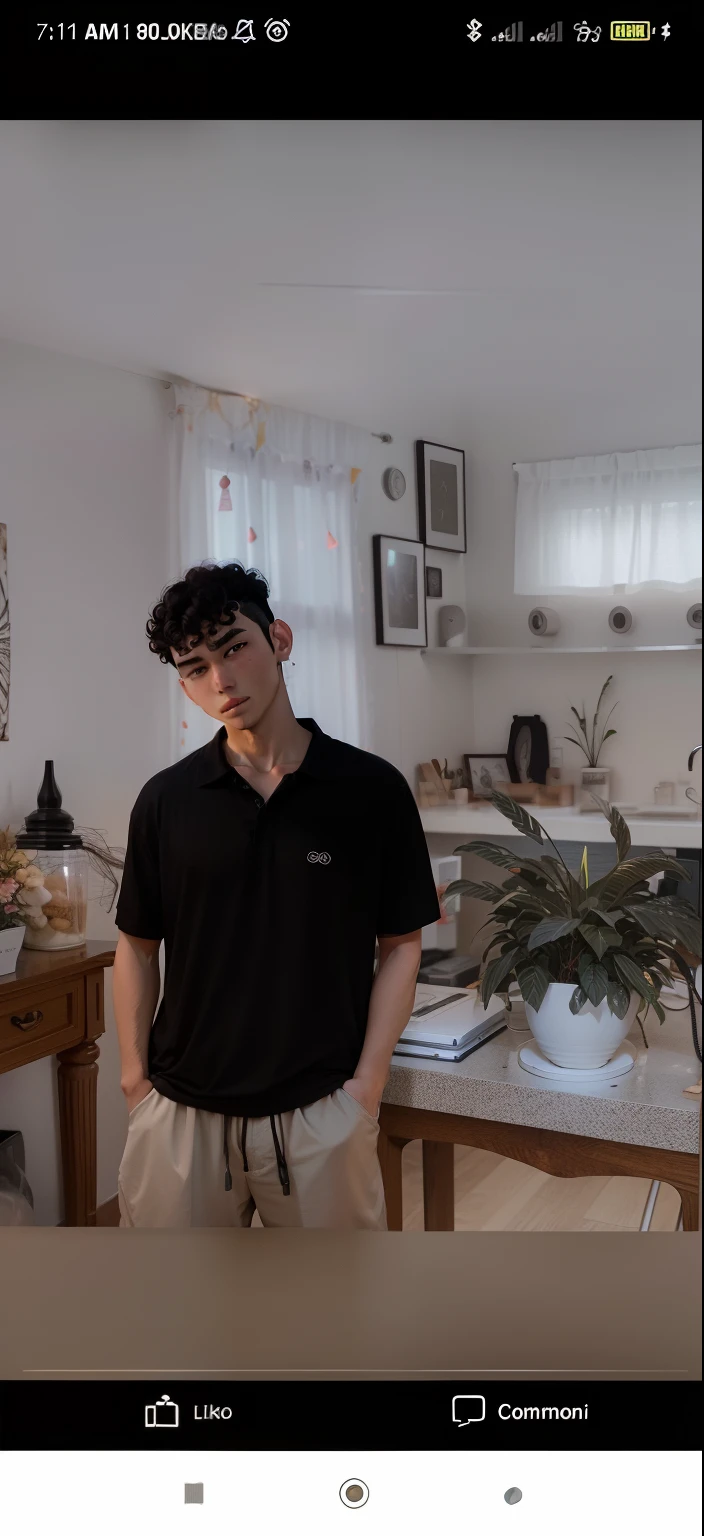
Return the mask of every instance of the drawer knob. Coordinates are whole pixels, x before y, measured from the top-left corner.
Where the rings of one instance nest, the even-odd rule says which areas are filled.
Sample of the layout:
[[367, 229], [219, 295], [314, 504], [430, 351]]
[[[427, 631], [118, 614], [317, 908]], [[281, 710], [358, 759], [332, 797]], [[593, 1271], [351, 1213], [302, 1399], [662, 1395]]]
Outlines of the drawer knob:
[[11, 1023], [17, 1027], [24, 1030], [28, 1029], [43, 1020], [43, 1014], [41, 1010], [28, 1011], [23, 1017], [15, 1015], [11, 1017]]

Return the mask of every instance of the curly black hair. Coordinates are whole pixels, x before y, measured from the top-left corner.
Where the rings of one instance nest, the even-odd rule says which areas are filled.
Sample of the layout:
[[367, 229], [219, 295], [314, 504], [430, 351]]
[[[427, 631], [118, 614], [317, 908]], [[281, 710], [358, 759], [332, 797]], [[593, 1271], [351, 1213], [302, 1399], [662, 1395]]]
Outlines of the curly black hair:
[[262, 574], [254, 568], [246, 569], [241, 562], [233, 561], [222, 565], [207, 561], [188, 569], [183, 579], [165, 588], [150, 615], [146, 627], [150, 650], [159, 656], [161, 662], [176, 665], [171, 654], [172, 645], [178, 652], [185, 652], [198, 642], [204, 633], [212, 634], [239, 611], [258, 624], [273, 651], [269, 628], [275, 617], [268, 602], [269, 586]]

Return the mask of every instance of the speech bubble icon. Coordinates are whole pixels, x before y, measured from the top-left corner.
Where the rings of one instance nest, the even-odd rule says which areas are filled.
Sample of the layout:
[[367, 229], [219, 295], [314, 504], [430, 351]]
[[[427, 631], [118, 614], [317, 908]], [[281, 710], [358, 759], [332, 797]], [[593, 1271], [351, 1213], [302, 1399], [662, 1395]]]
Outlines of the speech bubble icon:
[[474, 1422], [480, 1422], [485, 1419], [486, 1411], [484, 1396], [458, 1395], [452, 1398], [452, 1412], [453, 1422], [459, 1427], [465, 1427]]

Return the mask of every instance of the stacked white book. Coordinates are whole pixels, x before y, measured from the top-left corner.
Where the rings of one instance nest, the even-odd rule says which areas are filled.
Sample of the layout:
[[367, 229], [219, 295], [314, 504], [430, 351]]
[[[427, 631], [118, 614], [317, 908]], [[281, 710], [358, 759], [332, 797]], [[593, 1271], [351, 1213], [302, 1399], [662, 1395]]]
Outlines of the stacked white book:
[[476, 991], [417, 983], [414, 1010], [394, 1052], [396, 1056], [409, 1055], [457, 1062], [506, 1027], [503, 1001], [496, 995], [491, 998], [485, 1009]]

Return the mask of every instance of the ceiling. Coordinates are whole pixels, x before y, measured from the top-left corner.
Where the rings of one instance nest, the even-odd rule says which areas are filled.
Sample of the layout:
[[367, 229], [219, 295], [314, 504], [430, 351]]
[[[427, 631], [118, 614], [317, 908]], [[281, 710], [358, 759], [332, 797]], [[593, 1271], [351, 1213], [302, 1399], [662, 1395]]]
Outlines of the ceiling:
[[668, 442], [692, 441], [699, 437], [700, 124], [686, 121], [174, 121], [6, 121], [0, 125], [0, 336], [145, 373], [178, 375], [383, 431], [465, 444], [498, 433], [539, 456]]

